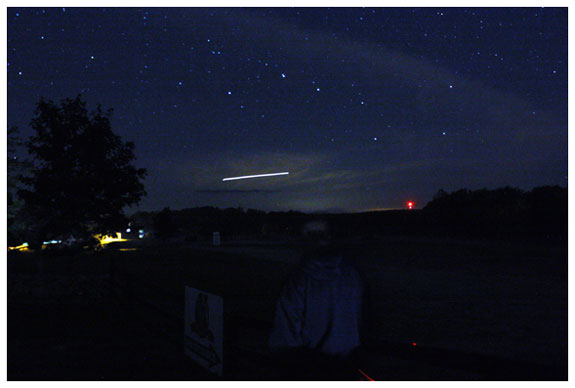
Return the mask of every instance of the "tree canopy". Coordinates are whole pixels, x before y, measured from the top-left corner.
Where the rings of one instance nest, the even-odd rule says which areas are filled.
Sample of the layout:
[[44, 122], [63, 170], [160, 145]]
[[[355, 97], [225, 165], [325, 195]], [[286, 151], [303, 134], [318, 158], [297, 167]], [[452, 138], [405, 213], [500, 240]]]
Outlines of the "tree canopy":
[[63, 99], [60, 104], [42, 98], [38, 103], [31, 126], [35, 133], [26, 143], [28, 153], [34, 158], [30, 175], [21, 179], [26, 186], [18, 191], [19, 196], [23, 199], [32, 224], [33, 237], [44, 239], [69, 236], [86, 237], [91, 233], [111, 233], [126, 222], [123, 207], [137, 204], [146, 193], [143, 182], [147, 172], [142, 168], [136, 168], [133, 164], [135, 158], [133, 142], [123, 140], [112, 131], [110, 119], [113, 110], [103, 111], [100, 105], [90, 113], [80, 95], [73, 99]]
[[7, 217], [8, 241], [9, 245], [17, 245], [22, 243], [21, 238], [22, 233], [26, 230], [26, 226], [22, 219], [23, 201], [17, 196], [17, 192], [20, 187], [20, 181], [22, 176], [26, 175], [30, 165], [28, 161], [22, 159], [21, 149], [24, 145], [17, 126], [8, 128], [7, 145]]

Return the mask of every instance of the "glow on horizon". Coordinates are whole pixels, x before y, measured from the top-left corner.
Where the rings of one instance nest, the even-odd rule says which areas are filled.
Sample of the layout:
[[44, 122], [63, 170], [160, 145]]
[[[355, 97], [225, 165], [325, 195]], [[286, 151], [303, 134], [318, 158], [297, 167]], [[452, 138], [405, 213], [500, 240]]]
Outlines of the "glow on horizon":
[[289, 172], [283, 172], [279, 173], [273, 173], [267, 174], [251, 175], [245, 176], [233, 177], [223, 178], [223, 181], [246, 179], [264, 177], [276, 176], [285, 175], [289, 175]]
[[369, 212], [388, 211], [403, 210], [403, 208], [401, 207], [390, 207], [388, 208], [380, 207], [378, 208], [371, 208], [355, 211], [356, 213]]

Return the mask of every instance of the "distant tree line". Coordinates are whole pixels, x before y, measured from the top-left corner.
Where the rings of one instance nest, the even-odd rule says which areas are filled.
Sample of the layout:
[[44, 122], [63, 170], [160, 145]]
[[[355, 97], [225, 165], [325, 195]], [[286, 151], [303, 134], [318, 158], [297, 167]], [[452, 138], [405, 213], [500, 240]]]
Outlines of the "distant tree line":
[[220, 209], [212, 206], [192, 208], [180, 210], [173, 210], [166, 208], [158, 212], [138, 212], [131, 217], [134, 223], [154, 230], [155, 237], [162, 239], [168, 239], [174, 237], [184, 237], [187, 241], [206, 240], [211, 239], [213, 232], [219, 232], [228, 239], [291, 237], [296, 237], [303, 219], [310, 217], [303, 213], [293, 211], [287, 212], [267, 212], [253, 209], [233, 208]]
[[302, 224], [314, 217], [322, 217], [331, 223], [335, 237], [342, 240], [358, 238], [379, 238], [389, 236], [419, 236], [479, 239], [567, 241], [567, 188], [556, 186], [546, 186], [527, 191], [509, 187], [492, 190], [483, 189], [475, 191], [464, 189], [450, 193], [440, 190], [422, 210], [401, 210], [343, 214], [330, 214], [316, 215], [297, 212], [266, 212], [252, 209], [203, 207], [178, 210], [165, 209], [160, 212], [138, 212], [132, 218], [135, 222], [155, 229], [157, 237], [179, 236], [189, 240], [209, 240], [214, 231], [220, 232], [224, 240], [257, 238], [262, 239], [297, 239]]
[[483, 237], [541, 239], [554, 240], [558, 239], [567, 240], [568, 209], [568, 189], [558, 186], [543, 186], [527, 191], [509, 187], [492, 190], [483, 189], [474, 191], [463, 189], [450, 193], [440, 190], [424, 208], [425, 212], [434, 216], [438, 221], [437, 225], [444, 234], [471, 236], [477, 235]]

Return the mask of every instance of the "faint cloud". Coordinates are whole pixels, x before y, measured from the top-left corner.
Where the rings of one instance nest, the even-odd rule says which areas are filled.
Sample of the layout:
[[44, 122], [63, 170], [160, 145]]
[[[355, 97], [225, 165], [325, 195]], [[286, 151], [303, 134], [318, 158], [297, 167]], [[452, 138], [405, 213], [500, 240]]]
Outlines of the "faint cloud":
[[202, 190], [195, 190], [196, 193], [209, 194], [242, 194], [261, 193], [270, 194], [274, 193], [278, 193], [281, 191], [279, 190], [262, 190], [258, 189], [246, 190], [231, 189], [226, 190], [218, 189], [204, 189]]

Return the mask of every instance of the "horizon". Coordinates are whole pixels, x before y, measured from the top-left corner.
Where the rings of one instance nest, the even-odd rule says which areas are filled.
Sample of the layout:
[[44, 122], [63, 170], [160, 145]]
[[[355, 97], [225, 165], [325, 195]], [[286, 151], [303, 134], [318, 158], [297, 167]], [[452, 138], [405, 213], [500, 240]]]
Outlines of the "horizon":
[[[132, 217], [138, 213], [155, 213], [160, 212], [166, 208], [173, 212], [178, 211], [191, 210], [203, 208], [213, 208], [221, 211], [229, 209], [240, 209], [244, 212], [249, 211], [247, 210], [259, 211], [266, 213], [270, 213], [274, 212], [281, 213], [295, 212], [307, 215], [323, 214], [327, 215], [348, 214], [355, 214], [379, 212], [398, 211], [414, 211], [423, 210], [425, 207], [432, 199], [431, 199], [420, 206], [414, 202], [414, 206], [411, 210], [405, 203], [403, 207], [391, 208], [375, 208], [353, 211], [346, 211], [342, 209], [308, 210], [289, 209], [285, 210], [266, 210], [252, 207], [246, 208], [240, 206], [218, 207], [220, 206], [208, 205], [185, 207], [176, 209], [169, 206], [157, 209], [147, 210], [138, 209], [127, 214], [128, 217]], [[551, 186], [548, 185], [544, 186], [535, 186], [528, 190], [507, 186], [490, 189], [486, 187], [474, 190], [466, 188], [461, 188], [448, 193], [451, 194], [461, 190], [478, 191], [484, 190], [491, 191], [499, 190], [508, 188], [521, 190], [526, 193], [530, 192], [534, 189], [544, 187], [558, 187], [562, 189], [568, 190], [568, 186], [555, 185]]]

